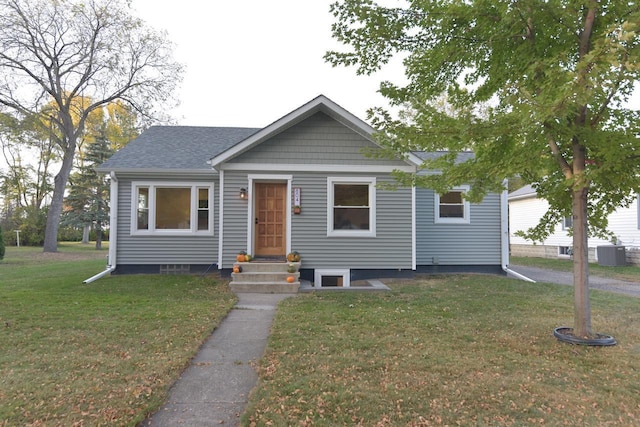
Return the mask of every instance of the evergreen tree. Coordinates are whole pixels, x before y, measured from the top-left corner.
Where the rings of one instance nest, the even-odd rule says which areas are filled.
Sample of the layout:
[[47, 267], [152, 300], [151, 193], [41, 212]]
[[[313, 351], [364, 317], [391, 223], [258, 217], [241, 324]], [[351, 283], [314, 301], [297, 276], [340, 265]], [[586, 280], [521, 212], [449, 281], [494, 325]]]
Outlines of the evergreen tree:
[[65, 200], [65, 204], [62, 222], [65, 225], [78, 227], [93, 226], [96, 233], [96, 249], [101, 249], [103, 227], [108, 224], [109, 216], [109, 183], [105, 176], [98, 174], [94, 168], [108, 159], [115, 152], [106, 136], [104, 126], [94, 141], [87, 146], [84, 155], [84, 162], [70, 178], [70, 186], [69, 193]]

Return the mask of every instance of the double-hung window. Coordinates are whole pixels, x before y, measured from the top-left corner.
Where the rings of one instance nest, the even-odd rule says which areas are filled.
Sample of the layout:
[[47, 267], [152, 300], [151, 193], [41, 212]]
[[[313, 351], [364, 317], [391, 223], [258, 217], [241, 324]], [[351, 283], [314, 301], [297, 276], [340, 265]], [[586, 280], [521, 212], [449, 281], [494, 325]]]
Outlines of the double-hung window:
[[470, 223], [470, 204], [464, 198], [464, 193], [468, 191], [468, 187], [458, 187], [442, 195], [435, 193], [435, 210], [434, 215], [436, 223]]
[[213, 185], [204, 185], [200, 183], [170, 183], [132, 182], [132, 212], [131, 233], [144, 235], [149, 234], [213, 234], [213, 211], [211, 203], [213, 199]]
[[349, 236], [372, 237], [376, 235], [376, 207], [375, 178], [349, 178], [329, 177], [328, 181], [327, 234], [331, 236]]

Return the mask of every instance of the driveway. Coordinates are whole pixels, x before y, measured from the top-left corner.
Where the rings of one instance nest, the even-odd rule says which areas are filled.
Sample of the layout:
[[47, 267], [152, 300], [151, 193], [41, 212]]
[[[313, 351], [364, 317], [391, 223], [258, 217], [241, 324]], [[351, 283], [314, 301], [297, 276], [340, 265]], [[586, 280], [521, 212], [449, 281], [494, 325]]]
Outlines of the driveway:
[[[573, 277], [572, 273], [544, 269], [532, 267], [515, 265], [509, 265], [510, 269], [537, 282], [541, 282], [554, 283], [571, 286], [573, 285]], [[640, 283], [630, 282], [608, 278], [601, 277], [590, 275], [589, 282], [590, 289], [597, 289], [638, 297], [640, 297]]]

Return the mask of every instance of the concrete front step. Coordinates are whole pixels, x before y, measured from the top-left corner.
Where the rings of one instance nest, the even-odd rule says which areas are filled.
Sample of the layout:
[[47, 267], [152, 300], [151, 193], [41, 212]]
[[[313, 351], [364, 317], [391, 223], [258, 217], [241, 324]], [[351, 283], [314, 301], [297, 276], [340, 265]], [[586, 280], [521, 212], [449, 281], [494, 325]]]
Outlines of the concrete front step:
[[299, 262], [295, 263], [283, 262], [236, 262], [233, 264], [241, 267], [243, 273], [258, 272], [287, 272], [291, 264], [295, 270], [295, 272], [299, 270], [301, 263]]
[[[300, 267], [300, 263], [278, 262], [237, 262], [233, 264], [241, 267], [241, 272], [231, 274], [232, 282], [231, 280], [230, 287], [233, 292], [240, 293], [296, 293], [300, 285], [299, 279], [300, 275], [298, 271]], [[287, 278], [291, 276], [295, 277], [293, 282], [288, 282]], [[287, 271], [292, 267], [296, 270], [292, 273]]]
[[287, 282], [287, 277], [293, 276], [296, 283], [299, 279], [300, 272], [291, 273], [285, 272], [249, 272], [243, 271], [240, 273], [232, 273], [231, 275], [233, 283], [234, 282]]
[[239, 283], [231, 281], [230, 286], [231, 291], [235, 293], [297, 293], [300, 283], [298, 282], [290, 283], [286, 282], [282, 283], [250, 282], [245, 282]]

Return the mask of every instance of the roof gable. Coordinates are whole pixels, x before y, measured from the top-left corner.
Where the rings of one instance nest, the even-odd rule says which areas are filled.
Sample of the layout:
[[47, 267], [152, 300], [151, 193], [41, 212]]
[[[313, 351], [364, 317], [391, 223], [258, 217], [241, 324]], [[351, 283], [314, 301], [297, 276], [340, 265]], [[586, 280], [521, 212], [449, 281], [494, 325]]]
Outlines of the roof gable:
[[371, 126], [343, 108], [323, 95], [320, 95], [302, 106], [286, 115], [237, 144], [216, 156], [212, 156], [210, 163], [215, 169], [221, 164], [231, 160], [266, 141], [320, 112], [325, 114], [366, 139], [371, 142], [377, 145], [372, 137], [374, 130]]
[[374, 151], [380, 147], [369, 139], [357, 133], [331, 117], [322, 112], [317, 112], [311, 116], [245, 151], [218, 166], [222, 169], [226, 169], [235, 164], [252, 165], [258, 165], [277, 164], [281, 166], [288, 165], [313, 165], [317, 169], [351, 165], [361, 167], [390, 167], [404, 168], [408, 166], [406, 162], [398, 158], [375, 157], [367, 154], [368, 150]]

